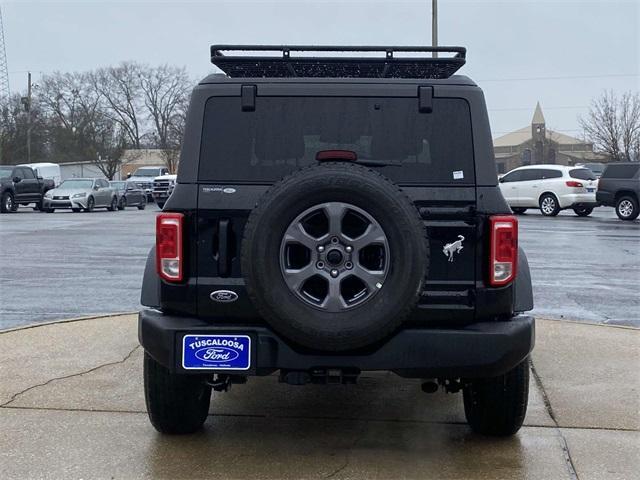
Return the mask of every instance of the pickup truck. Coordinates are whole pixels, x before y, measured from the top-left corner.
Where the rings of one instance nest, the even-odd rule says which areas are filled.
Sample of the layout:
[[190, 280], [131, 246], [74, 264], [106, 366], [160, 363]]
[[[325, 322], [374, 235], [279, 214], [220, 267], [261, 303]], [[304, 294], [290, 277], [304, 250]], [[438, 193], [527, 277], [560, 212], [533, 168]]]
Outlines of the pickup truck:
[[134, 173], [127, 176], [127, 181], [135, 183], [140, 188], [144, 190], [149, 202], [153, 201], [153, 190], [154, 186], [153, 183], [155, 178], [159, 176], [167, 175], [169, 172], [168, 168], [159, 166], [152, 166], [148, 167], [142, 167], [137, 169]]
[[152, 194], [154, 200], [161, 210], [172, 193], [176, 183], [177, 175], [173, 174], [165, 174], [155, 178], [153, 184], [153, 190]]
[[30, 203], [35, 203], [35, 209], [40, 209], [42, 204], [42, 200], [45, 193], [54, 187], [54, 181], [37, 176], [33, 169], [27, 166], [0, 166], [0, 211], [3, 213], [16, 212], [19, 204], [26, 205]]

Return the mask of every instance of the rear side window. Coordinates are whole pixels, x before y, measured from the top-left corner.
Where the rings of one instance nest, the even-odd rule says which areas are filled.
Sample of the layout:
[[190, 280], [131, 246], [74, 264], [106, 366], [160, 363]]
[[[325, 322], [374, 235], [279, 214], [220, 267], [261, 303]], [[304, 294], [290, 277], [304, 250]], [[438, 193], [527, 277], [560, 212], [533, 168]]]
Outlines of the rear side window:
[[561, 178], [563, 174], [562, 173], [561, 171], [552, 169], [541, 169], [540, 172], [540, 178], [544, 179]]
[[358, 160], [389, 163], [393, 166], [376, 167], [382, 174], [399, 183], [442, 183], [475, 184], [471, 122], [468, 104], [462, 99], [433, 99], [433, 113], [427, 114], [418, 112], [418, 98], [326, 97], [263, 97], [257, 96], [255, 111], [242, 111], [240, 97], [213, 97], [206, 103], [198, 180], [207, 182], [232, 181], [272, 182], [301, 167], [316, 163], [316, 153], [325, 150], [348, 150], [356, 153]]
[[581, 168], [583, 169], [574, 169], [569, 171], [569, 173], [570, 177], [583, 180], [596, 180], [597, 178], [595, 174], [589, 169], [585, 168]]
[[557, 170], [549, 169], [526, 169], [522, 171], [522, 176], [521, 181], [529, 181], [545, 179], [558, 178], [562, 178], [562, 172]]
[[609, 178], [628, 179], [634, 177], [638, 171], [640, 165], [628, 164], [620, 164], [616, 165], [608, 165], [605, 169], [602, 178]]
[[540, 170], [532, 169], [521, 170], [521, 176], [520, 181], [527, 181], [538, 180], [542, 178], [542, 174]]

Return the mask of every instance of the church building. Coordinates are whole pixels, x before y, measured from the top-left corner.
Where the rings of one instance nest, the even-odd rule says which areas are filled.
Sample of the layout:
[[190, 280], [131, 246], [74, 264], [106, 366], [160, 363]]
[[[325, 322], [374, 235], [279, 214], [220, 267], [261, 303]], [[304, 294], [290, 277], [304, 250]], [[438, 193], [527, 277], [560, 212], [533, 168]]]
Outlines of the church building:
[[494, 151], [497, 170], [499, 174], [505, 173], [519, 166], [535, 164], [549, 164], [574, 165], [578, 163], [599, 162], [609, 161], [607, 156], [593, 151], [593, 144], [577, 138], [546, 128], [546, 122], [541, 107], [538, 102], [530, 125], [494, 139]]

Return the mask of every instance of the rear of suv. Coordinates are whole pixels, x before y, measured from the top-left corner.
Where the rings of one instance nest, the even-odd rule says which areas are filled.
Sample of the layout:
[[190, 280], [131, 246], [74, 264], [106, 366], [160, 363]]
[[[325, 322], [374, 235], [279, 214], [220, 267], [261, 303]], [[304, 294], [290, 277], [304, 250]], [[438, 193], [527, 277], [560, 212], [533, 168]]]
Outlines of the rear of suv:
[[[152, 424], [163, 433], [191, 433], [200, 428], [208, 415], [211, 391], [221, 392], [254, 376], [278, 374], [279, 381], [294, 385], [313, 383], [355, 383], [361, 372], [381, 370], [423, 380], [424, 391], [463, 392], [466, 418], [474, 431], [491, 435], [511, 435], [519, 429], [526, 413], [529, 377], [528, 356], [534, 345], [534, 318], [523, 313], [534, 307], [527, 258], [518, 246], [518, 224], [498, 188], [487, 110], [482, 92], [468, 77], [452, 75], [464, 63], [465, 51], [462, 47], [328, 47], [212, 46], [212, 61], [227, 74], [208, 76], [193, 90], [176, 185], [157, 221], [156, 246], [150, 253], [144, 275], [138, 336], [144, 349], [145, 399]], [[362, 50], [372, 52], [369, 57], [346, 56]], [[313, 56], [291, 55], [300, 50], [311, 51]], [[450, 56], [427, 57], [434, 50]], [[338, 52], [335, 56], [318, 56], [318, 52]]]
[[500, 178], [500, 190], [514, 213], [521, 214], [531, 208], [539, 208], [543, 216], [556, 216], [561, 210], [572, 209], [577, 216], [584, 217], [589, 216], [597, 205], [596, 199], [597, 177], [591, 170], [585, 167], [577, 167], [547, 164], [540, 164], [516, 168]]
[[616, 162], [607, 165], [599, 181], [598, 188], [596, 195], [599, 203], [606, 206], [611, 206], [615, 208], [617, 216], [622, 220], [631, 221], [635, 220], [640, 214], [640, 162]]

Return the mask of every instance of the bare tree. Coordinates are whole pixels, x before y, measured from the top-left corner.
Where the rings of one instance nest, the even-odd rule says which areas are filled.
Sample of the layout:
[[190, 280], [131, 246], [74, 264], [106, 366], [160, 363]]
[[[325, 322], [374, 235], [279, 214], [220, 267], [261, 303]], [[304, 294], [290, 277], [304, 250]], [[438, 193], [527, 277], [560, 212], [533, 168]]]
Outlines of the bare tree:
[[103, 174], [107, 179], [112, 180], [123, 165], [136, 159], [134, 156], [123, 157], [127, 147], [127, 136], [119, 125], [112, 122], [106, 116], [96, 123], [96, 128], [93, 134], [93, 138], [96, 149], [95, 154], [89, 159]]
[[141, 119], [141, 99], [142, 93], [140, 83], [140, 76], [141, 68], [138, 64], [130, 62], [123, 62], [119, 66], [102, 68], [91, 74], [92, 84], [96, 92], [100, 94], [106, 103], [109, 117], [121, 127], [129, 145], [133, 148], [139, 149], [141, 145], [142, 130]]
[[151, 136], [155, 147], [161, 149], [163, 158], [168, 169], [173, 173], [177, 167], [180, 148], [184, 131], [184, 125], [191, 83], [185, 69], [164, 65], [154, 68], [142, 68], [140, 78], [141, 86], [144, 96], [144, 102], [153, 130]]
[[92, 138], [96, 123], [104, 114], [100, 95], [92, 88], [89, 75], [80, 73], [56, 73], [44, 76], [37, 91], [37, 99], [47, 117], [47, 127], [51, 152], [50, 153], [54, 160], [62, 162], [72, 160], [77, 160], [81, 161], [94, 156], [95, 148]]
[[612, 160], [623, 161], [640, 161], [640, 93], [626, 92], [620, 98], [612, 91], [604, 92], [601, 96], [592, 101], [592, 105], [586, 118], [581, 117], [579, 121], [588, 140], [592, 142], [597, 150], [607, 154]]

